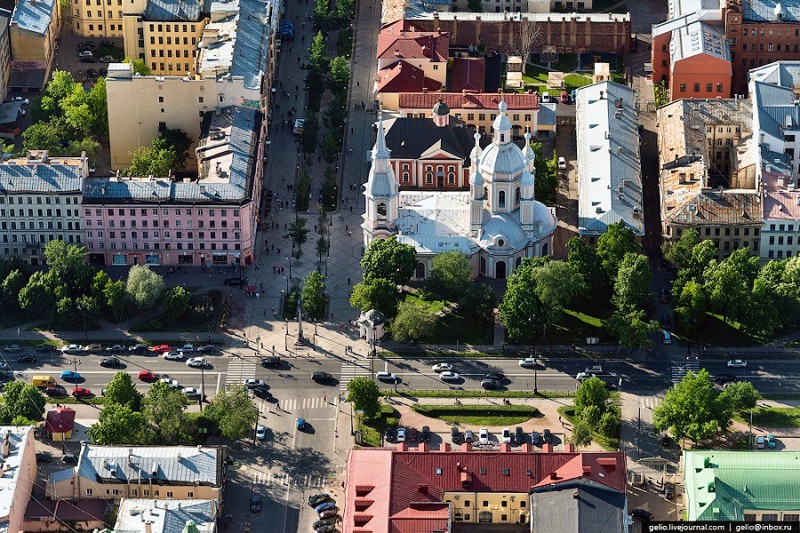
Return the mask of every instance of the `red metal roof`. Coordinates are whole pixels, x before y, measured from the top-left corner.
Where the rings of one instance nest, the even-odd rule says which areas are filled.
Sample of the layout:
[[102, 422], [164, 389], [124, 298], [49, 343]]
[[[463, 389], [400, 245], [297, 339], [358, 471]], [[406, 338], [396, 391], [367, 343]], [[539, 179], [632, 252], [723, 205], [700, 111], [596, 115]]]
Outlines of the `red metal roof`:
[[377, 59], [428, 59], [435, 62], [447, 62], [449, 45], [449, 34], [440, 32], [429, 32], [419, 31], [411, 22], [401, 20], [382, 28], [378, 38]]
[[378, 494], [369, 494], [376, 502], [387, 503], [384, 514], [378, 505], [373, 504], [364, 513], [372, 516], [367, 526], [375, 533], [413, 533], [432, 531], [447, 513], [440, 505], [444, 492], [515, 492], [526, 493], [535, 487], [584, 478], [624, 493], [626, 486], [625, 458], [621, 452], [561, 452], [535, 453], [523, 451], [480, 452], [472, 451], [404, 451], [392, 449], [351, 450], [348, 461], [343, 533], [352, 533], [359, 529], [354, 525], [356, 486], [371, 485], [378, 488]]
[[408, 63], [400, 61], [390, 67], [383, 69], [378, 72], [377, 92], [382, 93], [397, 93], [421, 91], [425, 89], [437, 91], [442, 87], [441, 83], [424, 75], [424, 71]]
[[399, 109], [432, 109], [441, 97], [451, 110], [460, 109], [483, 109], [496, 111], [502, 98], [506, 102], [508, 111], [515, 111], [537, 110], [539, 106], [539, 93], [466, 93], [444, 92], [431, 93], [415, 92], [408, 91], [399, 96]]
[[47, 432], [54, 433], [65, 433], [73, 430], [74, 426], [74, 422], [76, 414], [75, 410], [68, 407], [58, 407], [47, 412], [45, 428]]
[[485, 85], [485, 59], [481, 57], [479, 58], [454, 58], [450, 73], [450, 88], [452, 92], [459, 93], [464, 91], [480, 93], [484, 91]]

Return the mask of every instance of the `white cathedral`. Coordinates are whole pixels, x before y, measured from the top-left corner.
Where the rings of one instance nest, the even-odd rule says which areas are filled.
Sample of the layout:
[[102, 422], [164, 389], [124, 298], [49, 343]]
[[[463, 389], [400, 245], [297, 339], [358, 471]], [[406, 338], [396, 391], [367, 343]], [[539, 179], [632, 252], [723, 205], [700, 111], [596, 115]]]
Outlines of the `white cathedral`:
[[493, 142], [481, 150], [479, 133], [475, 133], [475, 146], [471, 152], [470, 191], [401, 191], [390, 163], [390, 152], [386, 145], [382, 116], [378, 122], [377, 140], [371, 155], [372, 163], [365, 189], [366, 209], [362, 226], [365, 247], [374, 239], [396, 236], [398, 240], [415, 248], [418, 262], [415, 277], [423, 280], [430, 271], [432, 258], [438, 253], [456, 249], [470, 257], [474, 276], [482, 275], [489, 278], [504, 279], [527, 257], [550, 256], [556, 225], [555, 210], [535, 200], [534, 189], [535, 156], [530, 146], [530, 133], [525, 134], [525, 148], [521, 149], [512, 142], [512, 124], [506, 113], [507, 104], [501, 100], [499, 107], [500, 114], [493, 122]]

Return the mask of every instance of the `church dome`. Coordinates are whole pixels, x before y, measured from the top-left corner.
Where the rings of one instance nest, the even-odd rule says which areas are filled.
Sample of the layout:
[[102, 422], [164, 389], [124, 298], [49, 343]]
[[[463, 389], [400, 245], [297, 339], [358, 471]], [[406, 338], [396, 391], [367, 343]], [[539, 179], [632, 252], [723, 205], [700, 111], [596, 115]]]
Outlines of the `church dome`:
[[534, 219], [537, 225], [538, 236], [547, 235], [553, 233], [556, 228], [557, 222], [556, 218], [549, 208], [537, 200], [534, 204]]
[[532, 173], [526, 170], [523, 174], [520, 181], [520, 185], [524, 187], [531, 186], [531, 187], [535, 185], [534, 177]]
[[506, 113], [507, 106], [506, 101], [502, 100], [498, 106], [500, 112], [498, 116], [495, 120], [493, 124], [493, 129], [497, 132], [510, 132], [513, 126], [511, 122]]
[[509, 248], [513, 250], [525, 247], [529, 242], [525, 232], [517, 220], [513, 215], [502, 213], [493, 213], [485, 212], [481, 232], [480, 240], [482, 248]]
[[481, 167], [485, 175], [493, 176], [502, 175], [517, 175], [525, 169], [525, 161], [519, 147], [513, 143], [502, 144], [492, 143], [485, 148], [481, 157]]
[[476, 163], [475, 168], [470, 177], [470, 185], [474, 187], [483, 187], [485, 183], [480, 170], [480, 158], [476, 158]]
[[445, 104], [442, 97], [440, 97], [438, 102], [434, 106], [432, 111], [434, 115], [439, 116], [445, 116], [449, 115], [450, 111], [449, 107]]

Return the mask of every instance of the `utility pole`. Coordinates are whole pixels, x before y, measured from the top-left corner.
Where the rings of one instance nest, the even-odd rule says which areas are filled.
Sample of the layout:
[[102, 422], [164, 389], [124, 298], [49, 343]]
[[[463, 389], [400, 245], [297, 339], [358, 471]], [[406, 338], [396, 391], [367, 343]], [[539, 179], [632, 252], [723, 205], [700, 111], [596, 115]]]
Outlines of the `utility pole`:
[[201, 386], [200, 390], [199, 405], [202, 413], [204, 400], [205, 392], [204, 394], [205, 389], [204, 388], [204, 375], [205, 367], [201, 367]]
[[638, 413], [637, 436], [637, 460], [641, 458], [640, 449], [640, 443], [641, 421], [641, 405], [639, 405], [638, 409]]

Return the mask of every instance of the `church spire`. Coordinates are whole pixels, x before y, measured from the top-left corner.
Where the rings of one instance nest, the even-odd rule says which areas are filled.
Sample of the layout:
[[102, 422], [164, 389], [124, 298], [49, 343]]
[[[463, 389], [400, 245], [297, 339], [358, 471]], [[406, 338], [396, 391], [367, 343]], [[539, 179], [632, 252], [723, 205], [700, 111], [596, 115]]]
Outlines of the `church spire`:
[[506, 113], [507, 105], [503, 96], [498, 106], [500, 113], [493, 123], [493, 131], [494, 129], [493, 142], [496, 144], [507, 144], [511, 142], [511, 136], [512, 124]]
[[383, 123], [382, 112], [380, 112], [378, 119], [378, 130], [375, 148], [373, 150], [371, 156], [375, 173], [383, 173], [388, 171], [391, 151], [387, 148]]

